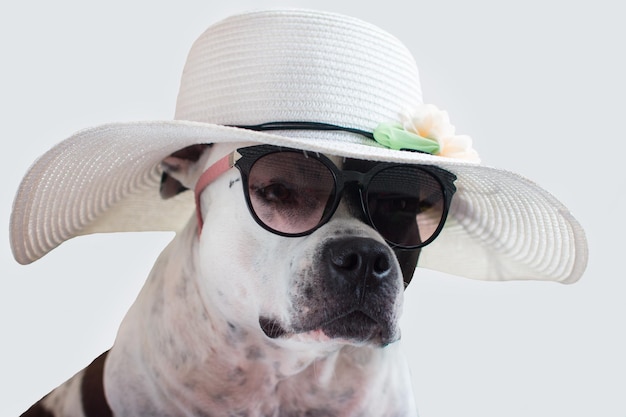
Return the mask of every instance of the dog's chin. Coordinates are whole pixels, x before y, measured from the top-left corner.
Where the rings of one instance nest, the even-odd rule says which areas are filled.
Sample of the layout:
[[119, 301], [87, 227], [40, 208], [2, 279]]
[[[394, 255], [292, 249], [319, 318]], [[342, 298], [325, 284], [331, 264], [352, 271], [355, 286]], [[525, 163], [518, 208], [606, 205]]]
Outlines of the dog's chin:
[[259, 321], [260, 326], [266, 336], [272, 339], [288, 339], [305, 342], [350, 344], [355, 345], [371, 345], [383, 347], [398, 340], [398, 331], [388, 325], [380, 323], [358, 310], [339, 316], [321, 324], [308, 326], [295, 330], [286, 330], [278, 321], [261, 317]]

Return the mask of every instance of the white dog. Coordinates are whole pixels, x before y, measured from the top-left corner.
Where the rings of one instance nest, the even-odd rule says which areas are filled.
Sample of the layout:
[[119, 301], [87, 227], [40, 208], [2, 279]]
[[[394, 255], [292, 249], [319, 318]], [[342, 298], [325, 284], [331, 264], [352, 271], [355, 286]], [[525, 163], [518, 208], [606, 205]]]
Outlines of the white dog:
[[[116, 342], [106, 358], [104, 377], [106, 400], [85, 396], [85, 370], [52, 392], [25, 416], [35, 415], [43, 409], [54, 416], [102, 416], [105, 403], [118, 416], [416, 416], [408, 369], [395, 342], [400, 338], [398, 323], [402, 306], [403, 276], [395, 254], [378, 232], [355, 216], [360, 207], [350, 207], [359, 197], [346, 193], [331, 220], [308, 236], [294, 239], [269, 233], [257, 225], [248, 212], [237, 170], [230, 170], [203, 191], [201, 201], [205, 232], [199, 238], [195, 216], [160, 256], [140, 294], [122, 324]], [[195, 162], [172, 156], [164, 161], [165, 171], [187, 188], [193, 189], [201, 172], [225, 155], [246, 144], [215, 144]], [[163, 188], [178, 189], [169, 178]]]
[[404, 287], [410, 282], [419, 259], [420, 266], [462, 276], [492, 280], [531, 279], [574, 282], [583, 274], [588, 256], [584, 231], [563, 205], [531, 181], [506, 171], [481, 165], [469, 136], [457, 135], [446, 113], [422, 101], [417, 67], [411, 54], [396, 38], [374, 26], [350, 17], [311, 11], [258, 11], [230, 17], [212, 26], [194, 43], [184, 69], [174, 120], [110, 124], [83, 130], [52, 148], [33, 164], [19, 187], [11, 220], [11, 246], [18, 263], [32, 263], [70, 238], [100, 231], [175, 230], [178, 234], [157, 261], [145, 285], [124, 320], [112, 348], [24, 413], [24, 417], [244, 416], [249, 417], [416, 416], [408, 369], [397, 345]]

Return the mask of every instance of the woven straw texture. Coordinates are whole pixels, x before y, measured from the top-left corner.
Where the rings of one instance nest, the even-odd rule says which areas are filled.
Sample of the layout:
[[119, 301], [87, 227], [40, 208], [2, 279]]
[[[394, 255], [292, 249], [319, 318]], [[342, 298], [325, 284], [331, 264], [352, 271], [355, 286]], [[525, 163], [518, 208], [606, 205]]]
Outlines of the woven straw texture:
[[83, 130], [55, 146], [34, 163], [25, 176], [16, 195], [10, 226], [12, 250], [18, 263], [32, 263], [71, 237], [98, 232], [160, 230], [179, 230], [193, 214], [193, 196], [188, 192], [165, 201], [159, 197], [160, 162], [173, 152], [195, 143], [240, 142], [268, 143], [362, 159], [435, 164], [453, 172], [459, 177], [450, 217], [440, 237], [423, 250], [419, 266], [462, 276], [490, 280], [532, 279], [572, 283], [582, 275], [587, 261], [587, 245], [582, 227], [559, 201], [534, 183], [512, 172], [436, 156], [387, 149], [360, 135], [326, 132], [290, 132], [260, 133], [221, 125], [262, 123], [274, 121], [303, 121], [324, 122], [371, 131], [381, 122], [397, 120], [402, 110], [423, 103], [417, 67], [409, 51], [394, 37], [371, 25], [349, 17], [317, 12], [292, 10], [248, 13], [228, 18], [210, 27], [192, 46], [183, 74], [174, 120], [130, 123], [115, 123]]

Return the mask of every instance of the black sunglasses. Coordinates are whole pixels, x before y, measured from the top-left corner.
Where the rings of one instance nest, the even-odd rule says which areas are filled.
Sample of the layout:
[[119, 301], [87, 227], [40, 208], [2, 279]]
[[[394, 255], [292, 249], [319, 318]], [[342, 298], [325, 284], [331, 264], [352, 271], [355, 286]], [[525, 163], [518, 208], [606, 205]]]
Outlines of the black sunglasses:
[[454, 192], [456, 175], [435, 166], [391, 163], [378, 163], [366, 172], [339, 169], [330, 159], [323, 155], [305, 151], [268, 145], [241, 148], [218, 161], [203, 173], [196, 187], [196, 200], [198, 220], [201, 229], [202, 219], [199, 207], [199, 195], [205, 187], [233, 166], [237, 167], [241, 174], [245, 197], [251, 215], [260, 226], [277, 235], [292, 237], [308, 235], [329, 221], [339, 205], [347, 184], [357, 185], [364, 218], [393, 247], [407, 249], [420, 248], [432, 242], [443, 228]]

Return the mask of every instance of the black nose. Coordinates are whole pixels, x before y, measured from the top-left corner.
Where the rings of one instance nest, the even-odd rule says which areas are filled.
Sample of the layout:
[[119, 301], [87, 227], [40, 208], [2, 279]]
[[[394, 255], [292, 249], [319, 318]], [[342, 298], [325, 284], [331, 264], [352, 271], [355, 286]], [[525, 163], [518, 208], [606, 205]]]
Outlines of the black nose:
[[361, 301], [366, 292], [375, 291], [398, 274], [398, 269], [393, 259], [393, 253], [385, 244], [369, 238], [352, 237], [352, 238], [337, 239], [327, 244], [324, 255], [330, 272], [327, 277], [329, 287], [337, 291], [345, 293], [346, 291], [354, 293]]

